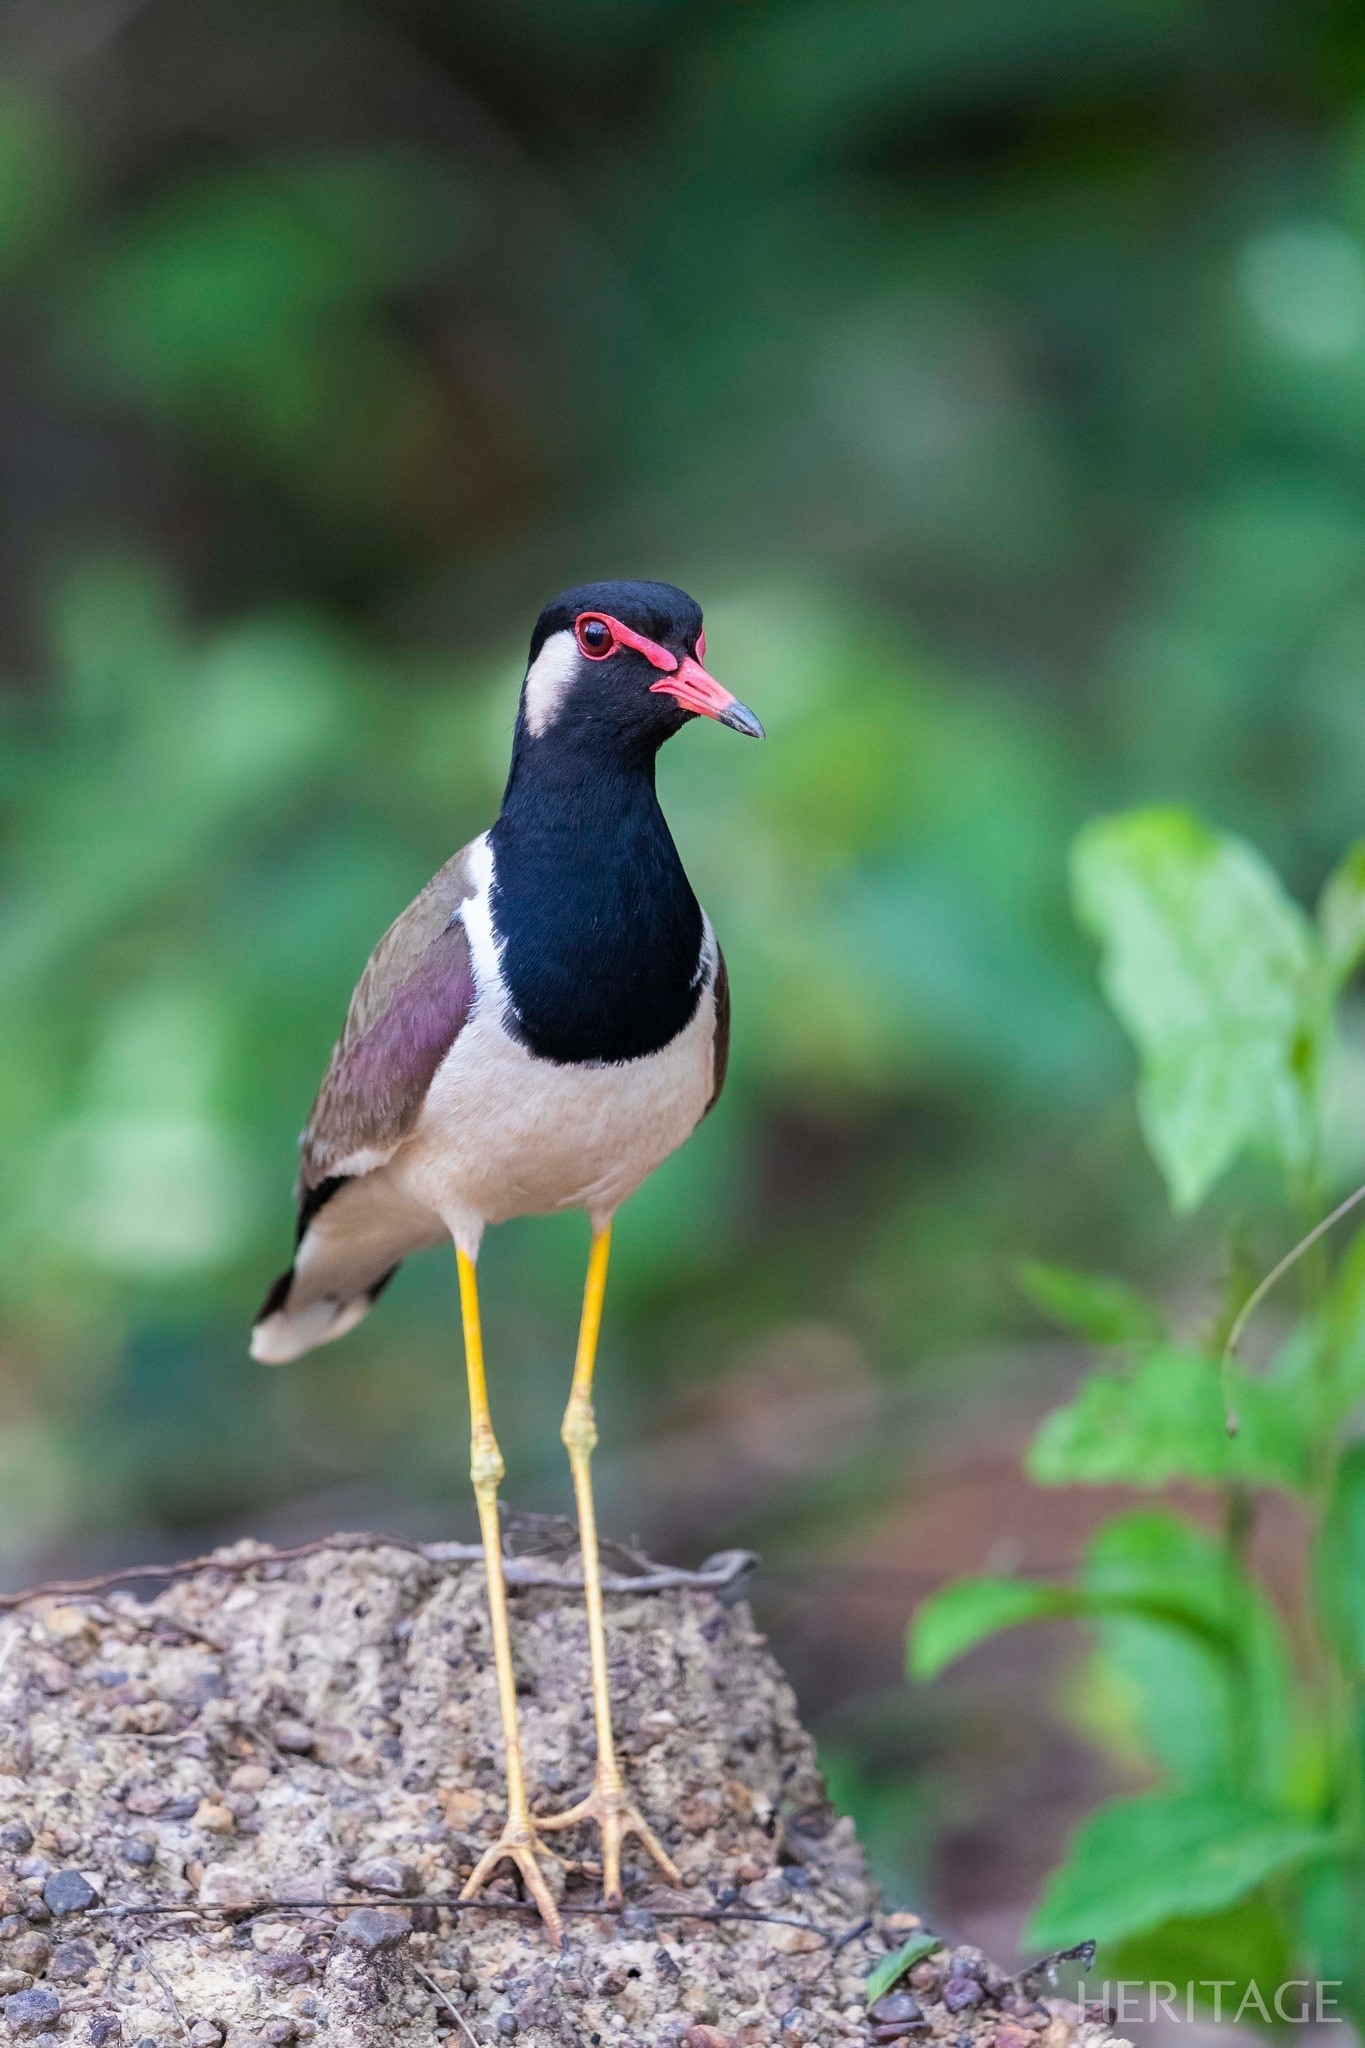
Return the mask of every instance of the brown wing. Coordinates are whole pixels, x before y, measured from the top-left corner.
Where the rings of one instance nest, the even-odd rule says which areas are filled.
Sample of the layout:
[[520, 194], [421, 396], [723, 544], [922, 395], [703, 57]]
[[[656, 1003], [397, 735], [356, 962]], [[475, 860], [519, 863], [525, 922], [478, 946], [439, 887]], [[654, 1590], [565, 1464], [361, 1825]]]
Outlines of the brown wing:
[[728, 974], [723, 954], [717, 944], [717, 964], [713, 995], [715, 1011], [712, 1064], [712, 1087], [702, 1116], [709, 1114], [720, 1096], [726, 1077], [730, 1042], [731, 1010]]
[[414, 1127], [435, 1072], [464, 1025], [473, 1006], [475, 987], [467, 936], [457, 911], [474, 890], [465, 850], [448, 862], [384, 934], [362, 973], [301, 1140], [300, 1195], [306, 1211], [310, 1192], [332, 1177], [365, 1170], [390, 1153]]

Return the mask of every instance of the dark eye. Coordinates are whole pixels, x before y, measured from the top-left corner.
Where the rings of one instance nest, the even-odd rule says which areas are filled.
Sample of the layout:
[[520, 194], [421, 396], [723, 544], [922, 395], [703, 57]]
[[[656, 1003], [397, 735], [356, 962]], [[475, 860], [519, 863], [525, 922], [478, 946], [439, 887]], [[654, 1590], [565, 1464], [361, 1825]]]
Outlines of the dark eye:
[[614, 643], [610, 628], [602, 619], [585, 618], [577, 621], [576, 634], [581, 650], [591, 658], [602, 658], [612, 651]]

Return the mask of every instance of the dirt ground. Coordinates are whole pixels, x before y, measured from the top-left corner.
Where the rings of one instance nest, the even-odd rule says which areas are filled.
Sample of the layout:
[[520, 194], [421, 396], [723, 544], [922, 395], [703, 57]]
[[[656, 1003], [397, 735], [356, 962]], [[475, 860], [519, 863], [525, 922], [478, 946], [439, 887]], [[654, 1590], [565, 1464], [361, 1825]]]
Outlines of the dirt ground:
[[[51, 2048], [70, 2043], [243, 2048], [322, 2038], [339, 2048], [429, 2048], [437, 2042], [760, 2048], [881, 2040], [992, 2048], [1094, 2048], [1106, 2031], [1000, 1974], [975, 1950], [931, 1953], [869, 2014], [864, 1986], [870, 1968], [914, 1931], [913, 1918], [881, 1916], [850, 1821], [833, 1813], [790, 1690], [744, 1604], [695, 1588], [609, 1594], [611, 1681], [621, 1747], [638, 1799], [683, 1872], [679, 1892], [633, 1861], [621, 1914], [598, 1911], [594, 1838], [557, 1837], [567, 1860], [551, 1867], [570, 1931], [559, 1951], [506, 1878], [479, 1908], [458, 1909], [458, 1886], [501, 1819], [501, 1744], [481, 1568], [373, 1542], [285, 1560], [259, 1545], [239, 1545], [144, 1602], [127, 1591], [31, 1600], [0, 1621], [0, 2007], [7, 2037]], [[586, 1790], [594, 1767], [585, 1616], [567, 1564], [511, 1595], [521, 1717], [534, 1802], [548, 1813]]]

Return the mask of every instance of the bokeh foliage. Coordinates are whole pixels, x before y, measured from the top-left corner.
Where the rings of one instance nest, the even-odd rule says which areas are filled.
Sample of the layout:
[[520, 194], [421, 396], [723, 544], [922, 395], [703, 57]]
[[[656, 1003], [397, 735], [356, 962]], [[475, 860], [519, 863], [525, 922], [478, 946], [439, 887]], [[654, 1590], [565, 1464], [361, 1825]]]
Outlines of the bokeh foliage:
[[[293, 1140], [355, 974], [375, 933], [496, 804], [527, 629], [549, 591], [589, 574], [666, 574], [704, 599], [713, 665], [765, 719], [764, 748], [693, 730], [664, 759], [664, 801], [732, 964], [737, 1041], [725, 1108], [622, 1218], [603, 1387], [610, 1440], [642, 1438], [691, 1385], [735, 1374], [774, 1331], [814, 1329], [923, 1421], [990, 1377], [989, 1357], [1034, 1327], [1009, 1278], [1020, 1252], [1180, 1289], [1228, 1209], [1265, 1190], [1252, 1162], [1177, 1231], [1122, 1100], [1129, 1065], [1067, 905], [1066, 847], [1085, 818], [1124, 802], [1188, 803], [1251, 840], [1305, 902], [1359, 827], [1365, 736], [1365, 34], [1352, 7], [1145, 0], [514, 1], [102, 6], [76, 0], [10, 24], [0, 105], [0, 787], [5, 792], [0, 919], [0, 1519], [9, 1570], [74, 1534], [182, 1532], [313, 1494], [451, 1519], [465, 1460], [449, 1262], [417, 1261], [363, 1332], [284, 1376], [246, 1366], [243, 1327], [286, 1246]], [[550, 1490], [582, 1244], [570, 1223], [509, 1228], [487, 1250], [488, 1313], [514, 1488]], [[900, 1484], [889, 1459], [851, 1481], [794, 1479], [768, 1533], [794, 1552]], [[1352, 1172], [1363, 1152], [1358, 1018], [1348, 1001], [1328, 1178]], [[688, 1540], [754, 1535], [760, 1511], [737, 1496]], [[1264, 1210], [1246, 1254], [1283, 1242]]]

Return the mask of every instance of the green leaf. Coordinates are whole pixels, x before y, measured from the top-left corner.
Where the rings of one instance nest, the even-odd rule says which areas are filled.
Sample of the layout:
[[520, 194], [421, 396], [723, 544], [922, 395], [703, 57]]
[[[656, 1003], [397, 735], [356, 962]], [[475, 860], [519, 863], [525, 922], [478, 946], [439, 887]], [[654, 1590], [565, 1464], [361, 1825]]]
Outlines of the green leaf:
[[1179, 1789], [1226, 1793], [1238, 1788], [1274, 1802], [1283, 1793], [1291, 1765], [1295, 1719], [1287, 1648], [1276, 1612], [1253, 1581], [1230, 1569], [1222, 1543], [1178, 1515], [1143, 1509], [1113, 1519], [1092, 1538], [1082, 1568], [1082, 1590], [1098, 1615], [1103, 1667], [1130, 1708], [1130, 1730]]
[[1183, 810], [1148, 809], [1098, 821], [1081, 833], [1073, 851], [1073, 883], [1078, 915], [1103, 945], [1102, 979], [1106, 994], [1139, 1049], [1142, 1071], [1138, 1105], [1144, 1130], [1178, 1210], [1191, 1210], [1239, 1154], [1250, 1147], [1268, 1152], [1292, 1172], [1303, 1167], [1315, 1151], [1317, 1078], [1329, 1025], [1319, 944], [1311, 926], [1259, 855], [1238, 839], [1214, 833]]
[[1155, 1489], [1178, 1477], [1217, 1485], [1236, 1479], [1298, 1491], [1308, 1482], [1308, 1419], [1291, 1389], [1239, 1372], [1232, 1379], [1240, 1427], [1237, 1436], [1228, 1436], [1219, 1365], [1194, 1351], [1161, 1345], [1129, 1372], [1098, 1370], [1087, 1375], [1074, 1400], [1044, 1419], [1027, 1454], [1027, 1471], [1039, 1484], [1126, 1484]]
[[870, 2006], [887, 1993], [902, 1976], [919, 1961], [942, 1945], [940, 1938], [931, 1934], [918, 1934], [913, 1936], [898, 1950], [884, 1958], [868, 1976], [865, 1987], [866, 2002]]
[[1328, 973], [1334, 986], [1338, 988], [1352, 976], [1365, 956], [1365, 839], [1353, 845], [1325, 883], [1318, 907], [1318, 920]]
[[1083, 1611], [1083, 1602], [1071, 1588], [1001, 1576], [963, 1579], [943, 1588], [920, 1605], [911, 1623], [907, 1655], [908, 1673], [919, 1680], [930, 1680], [947, 1665], [995, 1632], [1029, 1621], [1073, 1615]]
[[[1235, 2013], [1252, 1979], [1264, 1988], [1277, 1987], [1292, 1976], [1294, 1947], [1283, 1909], [1260, 1890], [1215, 1915], [1170, 1920], [1105, 1952], [1101, 1966], [1108, 1975], [1147, 1985], [1179, 1985], [1180, 1995], [1175, 2010], [1184, 2019], [1186, 1986], [1192, 1985], [1196, 2013], [1209, 2007], [1202, 1993], [1217, 1981], [1223, 1989], [1219, 2009], [1225, 2021]], [[1148, 2000], [1142, 1999], [1142, 2018], [1147, 2018]]]
[[1365, 1674], [1365, 1444], [1355, 1443], [1348, 1448], [1340, 1459], [1331, 1507], [1318, 1555], [1318, 1581], [1322, 1609], [1331, 1638], [1351, 1670]]
[[1275, 1810], [1217, 1794], [1157, 1792], [1103, 1806], [1076, 1832], [1065, 1864], [1052, 1876], [1029, 1930], [1029, 1940], [1047, 1948], [1087, 1939], [1108, 1941], [1143, 1932], [1173, 1918], [1211, 1914], [1234, 1904], [1270, 1877], [1328, 1851], [1333, 1839], [1325, 1830]]
[[1035, 1261], [1020, 1261], [1015, 1271], [1023, 1292], [1042, 1312], [1066, 1327], [1074, 1328], [1098, 1345], [1159, 1341], [1167, 1334], [1160, 1314], [1138, 1292], [1123, 1281]]

